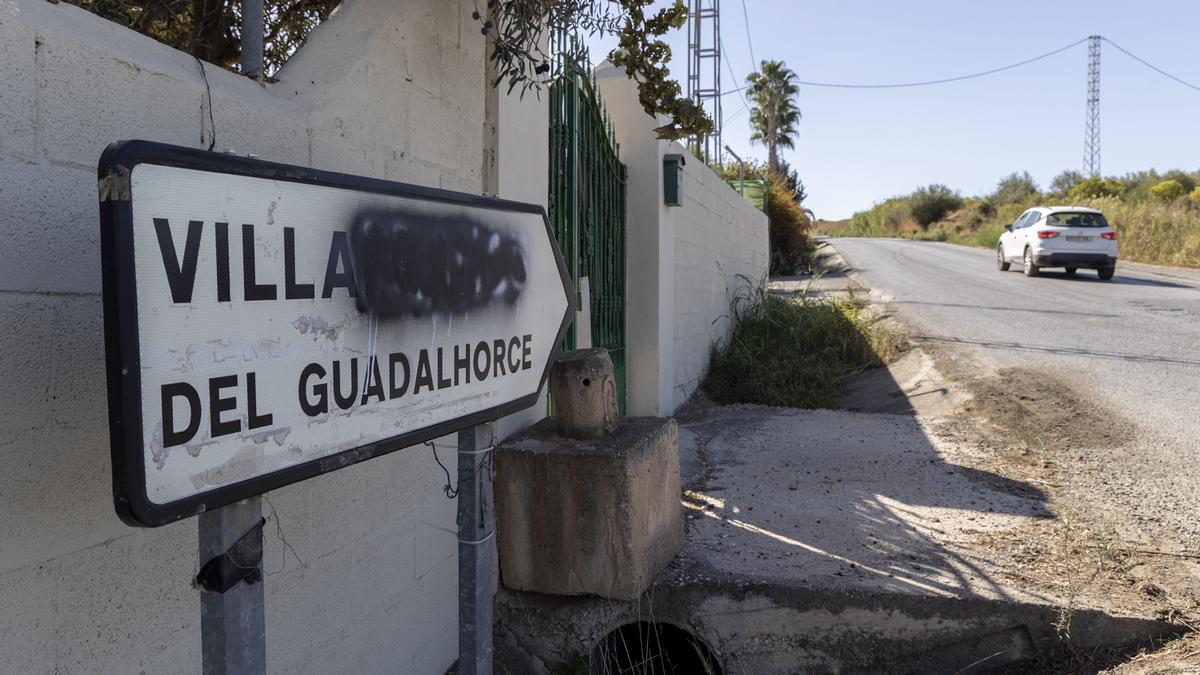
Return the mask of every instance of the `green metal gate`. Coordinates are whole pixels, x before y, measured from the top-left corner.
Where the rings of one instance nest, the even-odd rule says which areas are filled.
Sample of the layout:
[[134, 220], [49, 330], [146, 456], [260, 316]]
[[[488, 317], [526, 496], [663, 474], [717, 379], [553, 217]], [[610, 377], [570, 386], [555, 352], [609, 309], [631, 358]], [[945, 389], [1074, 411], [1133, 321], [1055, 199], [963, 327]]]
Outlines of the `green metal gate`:
[[[557, 76], [549, 91], [550, 118], [549, 217], [577, 289], [581, 277], [589, 278], [590, 292], [592, 345], [608, 349], [615, 368], [618, 402], [621, 412], [625, 412], [626, 373], [625, 340], [625, 255], [626, 168], [620, 161], [612, 126], [599, 96], [586, 49], [576, 36], [557, 36], [552, 45]], [[576, 327], [572, 325], [564, 348], [570, 349], [576, 346]]]

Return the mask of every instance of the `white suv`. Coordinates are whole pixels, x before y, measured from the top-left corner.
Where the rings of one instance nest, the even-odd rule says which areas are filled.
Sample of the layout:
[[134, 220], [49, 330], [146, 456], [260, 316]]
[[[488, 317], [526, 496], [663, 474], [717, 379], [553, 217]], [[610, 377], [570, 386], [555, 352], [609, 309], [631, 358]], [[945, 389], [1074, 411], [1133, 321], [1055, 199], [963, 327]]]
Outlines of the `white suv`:
[[1041, 269], [1048, 267], [1065, 268], [1067, 275], [1073, 275], [1080, 268], [1096, 269], [1101, 280], [1113, 279], [1118, 255], [1116, 233], [1099, 210], [1074, 206], [1038, 207], [1028, 210], [1012, 224], [1007, 226], [999, 241], [997, 249], [997, 263], [999, 271], [1007, 271], [1012, 263], [1021, 263], [1026, 276], [1037, 276]]

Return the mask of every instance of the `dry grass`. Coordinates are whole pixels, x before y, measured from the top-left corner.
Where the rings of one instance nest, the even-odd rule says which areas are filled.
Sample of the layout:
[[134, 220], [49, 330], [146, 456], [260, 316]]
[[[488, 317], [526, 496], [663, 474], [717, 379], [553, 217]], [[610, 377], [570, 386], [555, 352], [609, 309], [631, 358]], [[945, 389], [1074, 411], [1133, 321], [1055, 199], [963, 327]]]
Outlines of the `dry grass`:
[[704, 383], [705, 394], [718, 403], [745, 403], [804, 408], [828, 408], [834, 406], [847, 377], [865, 368], [882, 365], [893, 360], [905, 344], [903, 337], [869, 311], [866, 303], [852, 296], [834, 299], [815, 299], [806, 295], [790, 298], [773, 295], [763, 287], [747, 284], [736, 293], [730, 307], [735, 329], [728, 343], [713, 345], [709, 371]]
[[1193, 632], [1180, 638], [1173, 640], [1151, 649], [1145, 650], [1126, 662], [1104, 672], [1113, 675], [1164, 675], [1170, 673], [1200, 673], [1200, 632]]

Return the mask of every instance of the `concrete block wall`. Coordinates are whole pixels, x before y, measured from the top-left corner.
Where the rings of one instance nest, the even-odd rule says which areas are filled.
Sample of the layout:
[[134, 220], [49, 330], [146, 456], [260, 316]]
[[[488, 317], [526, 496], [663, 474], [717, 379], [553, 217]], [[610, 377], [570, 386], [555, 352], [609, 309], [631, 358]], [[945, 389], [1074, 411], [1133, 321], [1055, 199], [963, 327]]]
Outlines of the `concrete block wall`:
[[[204, 148], [212, 137], [210, 105], [196, 59], [70, 5], [36, 0], [4, 0], [0, 7], [0, 208], [0, 311], [7, 328], [0, 340], [0, 619], [0, 673], [186, 673], [200, 670], [199, 597], [189, 582], [197, 570], [195, 518], [153, 530], [127, 528], [113, 515], [105, 390], [96, 163], [109, 142], [133, 137]], [[276, 161], [470, 192], [479, 192], [483, 104], [483, 41], [470, 18], [470, 0], [347, 0], [278, 75], [279, 82], [264, 86], [207, 64], [217, 147]], [[268, 494], [265, 558], [268, 668], [273, 672], [443, 672], [456, 655], [455, 504], [442, 495], [443, 475], [426, 448], [412, 448]], [[544, 98], [501, 101], [501, 195], [545, 203], [546, 114]], [[440, 456], [454, 475], [451, 437]], [[507, 424], [511, 430], [541, 415], [536, 411]]]
[[674, 209], [674, 322], [673, 404], [677, 409], [696, 391], [707, 371], [711, 347], [728, 339], [732, 329], [730, 318], [732, 296], [739, 290], [765, 283], [769, 262], [767, 218], [698, 159], [690, 158], [684, 167], [683, 206]]
[[765, 280], [768, 269], [768, 233], [766, 216], [743, 199], [697, 158], [686, 155], [681, 207], [663, 204], [662, 161], [665, 154], [687, 153], [682, 145], [656, 139], [654, 128], [664, 123], [645, 113], [638, 100], [636, 85], [625, 77], [624, 72], [604, 62], [596, 70], [597, 83], [613, 123], [622, 161], [627, 166], [627, 324], [626, 331], [627, 377], [627, 410], [630, 415], [670, 416], [694, 393], [706, 372], [711, 346], [728, 338], [731, 326], [727, 318], [731, 296], [743, 283], [738, 274], [757, 282]]

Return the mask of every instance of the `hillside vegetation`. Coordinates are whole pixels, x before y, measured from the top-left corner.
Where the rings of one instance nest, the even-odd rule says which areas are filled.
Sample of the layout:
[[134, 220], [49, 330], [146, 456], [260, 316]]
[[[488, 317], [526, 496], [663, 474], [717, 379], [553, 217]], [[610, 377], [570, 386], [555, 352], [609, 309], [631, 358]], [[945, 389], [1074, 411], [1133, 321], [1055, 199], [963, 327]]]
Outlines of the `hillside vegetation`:
[[1027, 173], [1014, 173], [1002, 179], [991, 194], [965, 198], [943, 185], [929, 185], [904, 196], [893, 197], [857, 214], [828, 233], [834, 236], [886, 236], [938, 241], [990, 248], [995, 247], [1005, 225], [1012, 223], [1027, 208], [1038, 205], [1064, 205], [1087, 206], [1101, 210], [1118, 232], [1121, 259], [1160, 264], [1200, 267], [1200, 172], [1169, 171], [1162, 175], [1152, 170], [1115, 177], [1086, 179], [1076, 171], [1064, 171], [1043, 192]]

